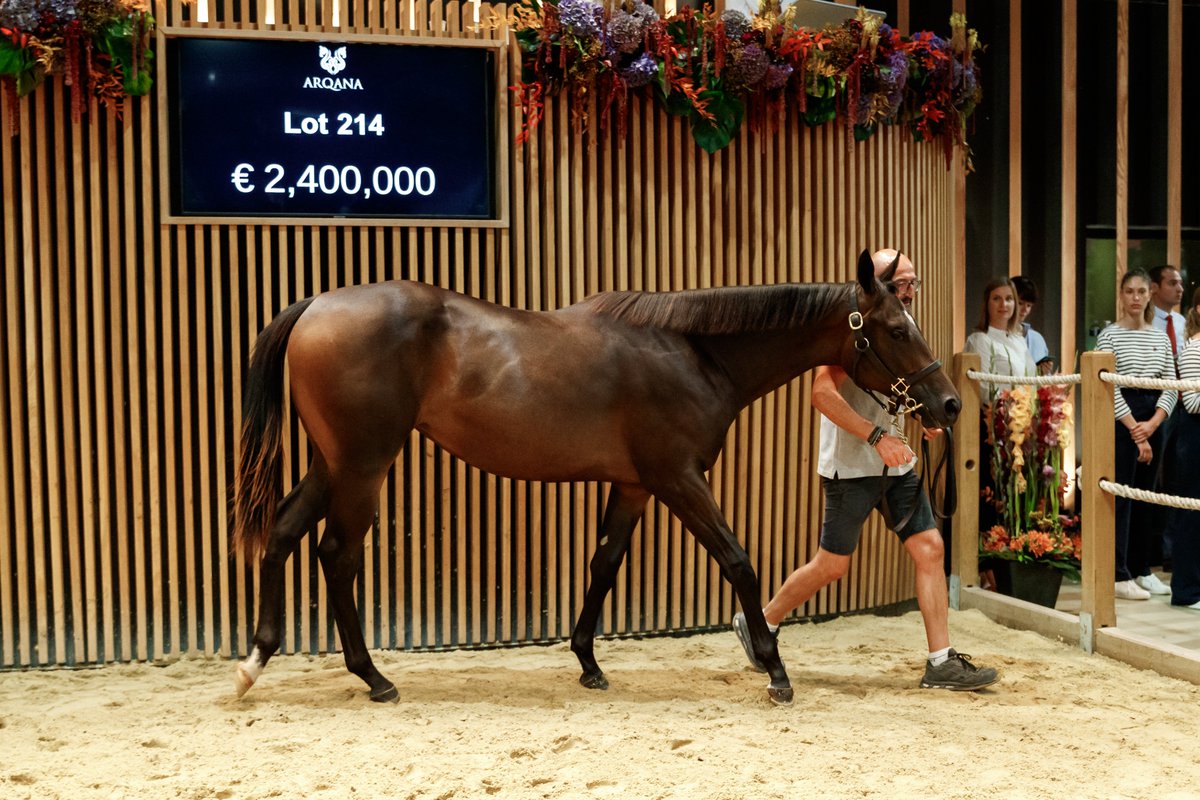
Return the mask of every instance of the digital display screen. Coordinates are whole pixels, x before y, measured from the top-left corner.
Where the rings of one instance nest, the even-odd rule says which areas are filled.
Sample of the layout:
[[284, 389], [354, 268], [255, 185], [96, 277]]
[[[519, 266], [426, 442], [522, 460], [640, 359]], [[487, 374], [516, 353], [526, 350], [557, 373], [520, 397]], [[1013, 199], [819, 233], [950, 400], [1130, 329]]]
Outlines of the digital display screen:
[[170, 120], [171, 213], [181, 216], [325, 217], [491, 219], [496, 217], [495, 134], [496, 50], [486, 47], [191, 37], [167, 38], [168, 100]]

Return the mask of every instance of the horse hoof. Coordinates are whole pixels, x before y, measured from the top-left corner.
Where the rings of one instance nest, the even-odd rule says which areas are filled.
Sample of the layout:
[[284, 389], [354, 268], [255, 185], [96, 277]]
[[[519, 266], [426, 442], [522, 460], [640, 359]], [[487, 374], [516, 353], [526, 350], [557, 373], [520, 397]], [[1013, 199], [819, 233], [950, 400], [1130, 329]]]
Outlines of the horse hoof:
[[238, 698], [240, 698], [253, 686], [255, 679], [242, 664], [238, 664], [234, 678], [234, 686]]
[[398, 703], [399, 699], [399, 695], [398, 691], [394, 685], [389, 684], [385, 689], [374, 691], [370, 694], [370, 699], [375, 702], [383, 703], [387, 702]]
[[581, 685], [589, 689], [595, 689], [606, 690], [610, 687], [606, 678], [602, 672], [591, 674], [584, 673], [579, 680]]
[[782, 706], [790, 706], [793, 702], [793, 689], [789, 686], [785, 686], [777, 687], [772, 685], [768, 687], [768, 694], [770, 699], [774, 704]]

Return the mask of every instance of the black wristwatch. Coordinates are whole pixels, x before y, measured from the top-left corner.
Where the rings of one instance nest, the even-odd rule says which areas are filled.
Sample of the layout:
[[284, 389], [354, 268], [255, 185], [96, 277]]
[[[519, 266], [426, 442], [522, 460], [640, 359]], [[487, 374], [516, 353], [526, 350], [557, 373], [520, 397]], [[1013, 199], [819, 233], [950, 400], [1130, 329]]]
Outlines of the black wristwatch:
[[885, 428], [878, 426], [876, 426], [867, 438], [867, 442], [870, 446], [874, 447], [886, 433]]

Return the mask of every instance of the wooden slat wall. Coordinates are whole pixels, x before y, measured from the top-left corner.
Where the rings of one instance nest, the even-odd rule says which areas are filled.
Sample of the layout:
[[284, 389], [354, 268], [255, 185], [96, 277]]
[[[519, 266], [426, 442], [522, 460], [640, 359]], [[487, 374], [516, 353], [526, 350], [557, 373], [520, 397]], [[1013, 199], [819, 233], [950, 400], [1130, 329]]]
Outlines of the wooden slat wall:
[[[11, 109], [0, 92], [0, 120], [19, 112], [19, 137], [0, 140], [0, 253], [4, 256], [0, 331], [0, 538], [0, 667], [157, 659], [185, 651], [243, 654], [253, 629], [257, 583], [255, 572], [228, 557], [226, 503], [236, 452], [242, 372], [256, 334], [276, 312], [301, 297], [347, 284], [409, 277], [524, 309], [556, 309], [604, 288], [664, 290], [755, 282], [849, 280], [858, 250], [893, 245], [912, 255], [930, 289], [918, 296], [916, 312], [941, 358], [953, 352], [951, 284], [956, 257], [955, 182], [938, 147], [914, 144], [906, 129], [889, 129], [855, 146], [839, 128], [808, 129], [790, 114], [776, 129], [744, 134], [727, 150], [709, 157], [693, 145], [685, 125], [644, 100], [634, 102], [627, 132], [574, 136], [565, 103], [551, 102], [542, 128], [507, 160], [511, 225], [508, 229], [159, 224], [157, 107], [154, 97], [129, 102], [123, 121], [93, 107], [80, 125], [70, 122], [70, 97], [56, 79]], [[529, 484], [484, 474], [447, 456], [436, 444], [414, 434], [382, 490], [357, 593], [370, 647], [414, 648], [560, 639], [568, 635], [580, 606], [607, 487]], [[757, 402], [738, 419], [711, 477], [715, 493], [763, 579], [763, 599], [815, 550], [821, 512], [815, 420], [804, 378]], [[729, 620], [735, 603], [710, 559], [661, 506], [650, 505], [601, 622], [606, 634], [717, 626]], [[818, 594], [800, 614], [827, 614], [891, 604], [913, 597], [913, 569], [901, 546], [873, 520], [846, 579]], [[452, 2], [411, 5], [341, 1], [342, 31], [478, 37], [502, 34], [471, 31], [472, 5]], [[314, 652], [339, 648], [310, 535], [288, 567], [285, 651]], [[280, 29], [332, 30], [333, 2], [229, 0], [206, 7], [210, 27], [255, 28], [270, 10]], [[311, 453], [302, 430], [288, 420], [284, 483], [295, 484]], [[164, 0], [154, 10], [162, 25], [190, 26], [201, 8]], [[514, 138], [521, 120], [510, 112], [504, 120]], [[513, 56], [508, 83], [520, 74]]]

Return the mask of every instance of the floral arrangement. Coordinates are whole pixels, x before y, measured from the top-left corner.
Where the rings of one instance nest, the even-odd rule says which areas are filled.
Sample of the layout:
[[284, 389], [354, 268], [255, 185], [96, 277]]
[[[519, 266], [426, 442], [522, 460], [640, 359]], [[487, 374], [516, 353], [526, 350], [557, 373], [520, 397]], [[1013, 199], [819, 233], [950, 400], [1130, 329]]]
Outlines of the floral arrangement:
[[980, 556], [1028, 562], [1045, 562], [1077, 577], [1080, 551], [1078, 520], [1061, 513], [1068, 477], [1062, 467], [1063, 449], [1070, 443], [1072, 408], [1066, 387], [1049, 385], [1036, 387], [1021, 385], [997, 394], [988, 417], [988, 439], [991, 444], [990, 465], [996, 488], [994, 495], [990, 489], [984, 491], [984, 501], [996, 510], [999, 522], [981, 535]]
[[524, 141], [542, 116], [545, 97], [567, 91], [576, 131], [588, 129], [590, 103], [594, 99], [602, 127], [613, 118], [623, 130], [630, 93], [651, 92], [670, 113], [688, 118], [694, 140], [710, 154], [728, 145], [748, 116], [754, 128], [779, 119], [786, 103], [793, 103], [808, 125], [840, 120], [857, 140], [868, 138], [882, 124], [908, 123], [918, 140], [943, 142], [948, 166], [954, 146], [965, 146], [966, 124], [981, 96], [974, 54], [981, 45], [961, 14], [952, 15], [950, 41], [925, 31], [906, 38], [863, 9], [840, 26], [814, 31], [796, 26], [792, 7], [781, 12], [778, 0], [766, 0], [752, 17], [733, 9], [722, 13], [686, 8], [666, 19], [638, 0], [521, 0], [510, 7], [508, 22], [523, 53], [522, 83], [512, 88], [525, 115], [520, 141]]
[[[77, 122], [85, 106], [85, 92], [98, 98], [118, 114], [122, 112], [124, 95], [145, 95], [152, 85], [150, 37], [154, 27], [154, 19], [149, 13], [147, 0], [0, 0], [0, 83], [8, 96], [8, 108], [16, 109], [16, 98], [25, 96], [38, 87], [47, 75], [62, 74], [65, 83], [72, 88], [72, 116]], [[15, 110], [9, 121], [10, 135], [17, 130]]]

